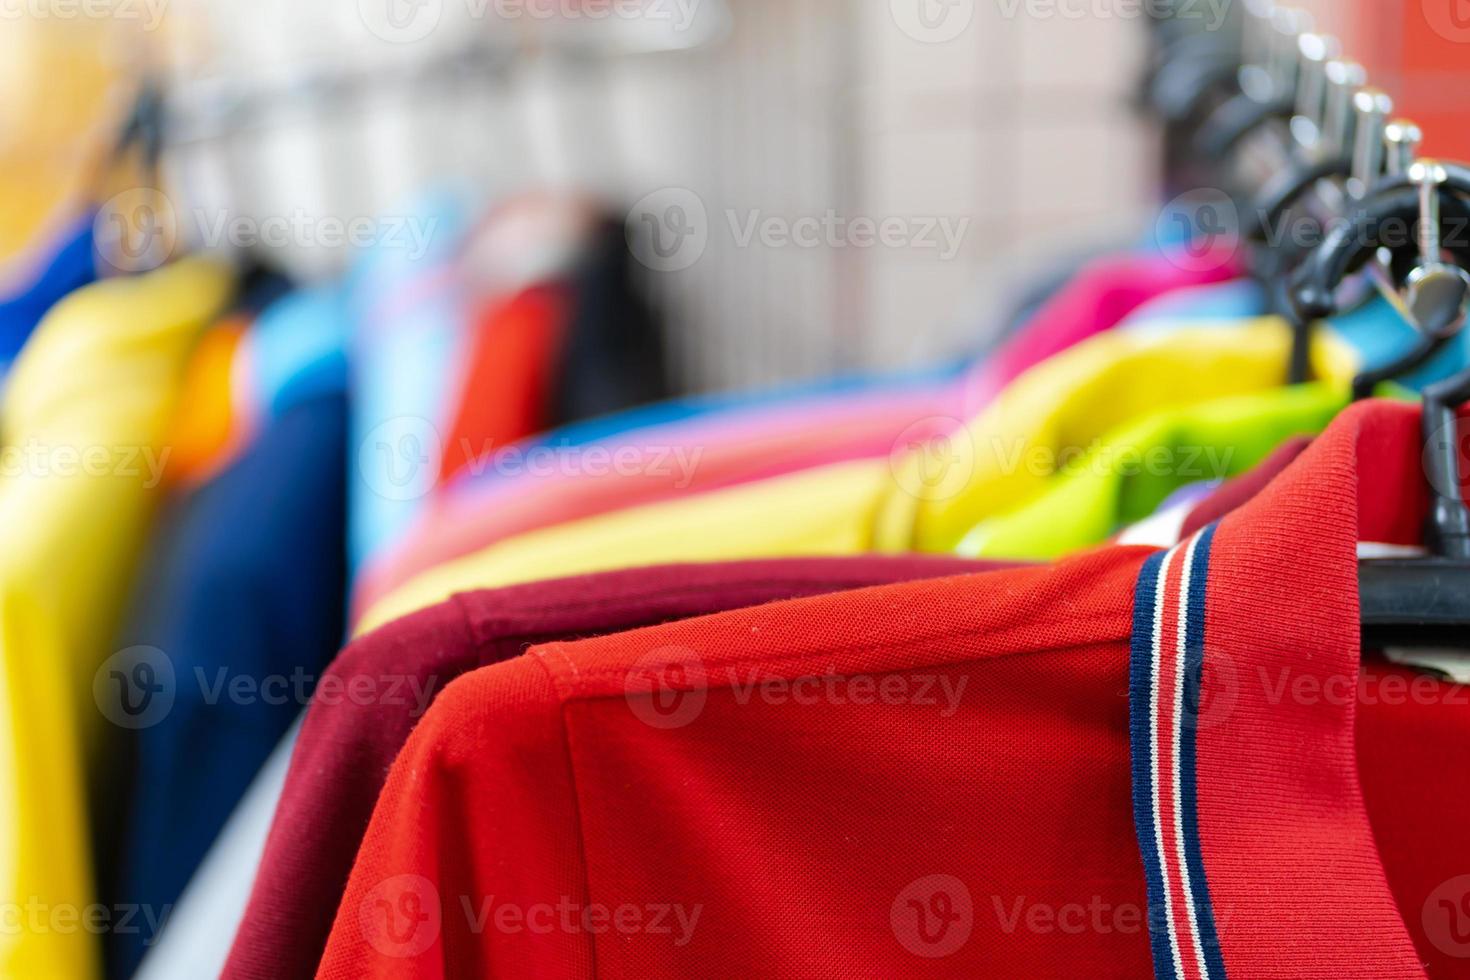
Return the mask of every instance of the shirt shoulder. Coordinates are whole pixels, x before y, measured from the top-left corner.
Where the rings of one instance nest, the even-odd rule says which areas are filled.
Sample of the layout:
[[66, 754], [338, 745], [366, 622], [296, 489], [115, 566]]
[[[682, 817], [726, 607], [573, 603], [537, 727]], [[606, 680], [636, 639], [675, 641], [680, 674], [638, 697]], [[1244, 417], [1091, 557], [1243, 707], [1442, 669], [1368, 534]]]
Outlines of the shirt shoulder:
[[698, 666], [698, 672], [685, 674], [695, 686], [727, 686], [742, 666], [793, 678], [809, 673], [901, 671], [1125, 640], [1131, 629], [1131, 602], [1139, 568], [1152, 549], [1120, 546], [1047, 567], [1020, 568], [888, 585], [776, 603], [570, 643], [550, 643], [529, 652], [544, 662], [560, 696], [567, 700], [626, 696], [642, 682], [637, 677], [650, 660]]

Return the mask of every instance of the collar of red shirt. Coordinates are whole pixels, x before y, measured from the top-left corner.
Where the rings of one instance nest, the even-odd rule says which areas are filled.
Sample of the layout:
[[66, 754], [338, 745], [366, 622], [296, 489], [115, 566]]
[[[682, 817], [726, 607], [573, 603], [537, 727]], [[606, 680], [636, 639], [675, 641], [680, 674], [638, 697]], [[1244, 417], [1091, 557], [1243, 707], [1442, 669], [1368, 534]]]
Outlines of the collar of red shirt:
[[1358, 541], [1417, 544], [1428, 504], [1416, 407], [1372, 402], [1351, 409], [1287, 471], [1249, 505], [1144, 563], [1137, 585], [1130, 662], [1130, 723], [1135, 824], [1148, 883], [1152, 945], [1157, 976], [1194, 980], [1242, 976], [1424, 976], [1424, 972], [1387, 883], [1359, 786], [1354, 739], [1354, 697], [1296, 697], [1300, 691], [1356, 691], [1360, 661], [1357, 562]]

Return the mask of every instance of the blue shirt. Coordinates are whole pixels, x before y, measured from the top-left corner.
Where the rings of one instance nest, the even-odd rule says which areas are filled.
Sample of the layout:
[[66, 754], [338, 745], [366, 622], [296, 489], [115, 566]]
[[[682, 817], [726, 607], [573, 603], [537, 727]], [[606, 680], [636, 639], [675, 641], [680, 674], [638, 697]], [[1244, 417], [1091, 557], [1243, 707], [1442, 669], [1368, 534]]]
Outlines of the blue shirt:
[[[173, 705], [160, 722], [128, 735], [130, 765], [111, 776], [119, 781], [98, 793], [124, 815], [98, 815], [101, 874], [106, 901], [164, 908], [176, 900], [257, 771], [304, 706], [317, 676], [339, 649], [345, 633], [347, 448], [348, 419], [345, 362], [316, 317], [329, 294], [318, 292], [290, 296], [265, 311], [252, 329], [268, 377], [269, 411], [254, 442], [222, 473], [164, 511], [120, 646], [153, 646], [172, 668]], [[132, 975], [150, 935], [116, 932], [108, 936], [108, 961], [114, 975]]]
[[458, 359], [467, 335], [467, 316], [454, 262], [466, 231], [463, 211], [452, 196], [437, 196], [412, 212], [423, 216], [433, 230], [422, 253], [397, 245], [382, 245], [363, 257], [349, 275], [346, 297], [351, 333], [349, 344], [352, 402], [350, 492], [349, 556], [354, 568], [406, 534], [436, 484], [450, 410], [457, 396]]

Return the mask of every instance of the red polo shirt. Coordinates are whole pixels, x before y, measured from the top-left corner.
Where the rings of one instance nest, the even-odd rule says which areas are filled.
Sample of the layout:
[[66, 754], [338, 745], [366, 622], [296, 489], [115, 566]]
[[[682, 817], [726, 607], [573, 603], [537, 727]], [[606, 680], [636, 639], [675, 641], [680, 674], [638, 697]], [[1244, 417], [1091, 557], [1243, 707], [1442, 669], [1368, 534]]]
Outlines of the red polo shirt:
[[538, 643], [593, 636], [773, 601], [888, 583], [1000, 568], [1004, 565], [933, 556], [864, 556], [641, 568], [462, 594], [375, 631], [351, 643], [331, 665], [318, 687], [300, 733], [247, 908], [222, 976], [233, 980], [277, 980], [311, 976], [318, 964], [351, 867], [389, 767], [432, 700], [457, 676], [516, 656]]
[[423, 718], [389, 773], [338, 911], [319, 976], [929, 976], [1406, 977], [1453, 976], [1464, 963], [1462, 876], [1470, 872], [1470, 843], [1454, 824], [1470, 799], [1465, 759], [1470, 721], [1462, 690], [1428, 679], [1407, 705], [1361, 692], [1402, 670], [1359, 666], [1356, 542], [1414, 543], [1427, 506], [1416, 408], [1372, 402], [1353, 408], [1254, 501], [1170, 551], [1115, 547], [1046, 567], [917, 582], [784, 602], [574, 643], [551, 643], [454, 681]]

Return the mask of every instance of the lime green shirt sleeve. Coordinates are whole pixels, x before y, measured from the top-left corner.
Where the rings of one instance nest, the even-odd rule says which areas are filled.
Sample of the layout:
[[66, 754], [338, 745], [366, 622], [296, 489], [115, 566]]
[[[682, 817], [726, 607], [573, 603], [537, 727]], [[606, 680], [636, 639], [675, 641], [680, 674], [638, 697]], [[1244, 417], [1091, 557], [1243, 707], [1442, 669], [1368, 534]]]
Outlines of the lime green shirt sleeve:
[[88, 978], [100, 974], [98, 937], [115, 912], [95, 906], [85, 796], [89, 767], [101, 764], [106, 738], [104, 707], [94, 696], [94, 679], [112, 644], [167, 456], [164, 440], [185, 359], [199, 329], [219, 312], [232, 293], [231, 275], [223, 266], [189, 258], [142, 277], [102, 281], [72, 294], [48, 314], [16, 363], [0, 411], [0, 523], [7, 531], [0, 564], [0, 917], [0, 976]]
[[965, 537], [957, 551], [964, 556], [1046, 562], [1102, 543], [1121, 526], [1147, 517], [1172, 493], [1191, 481], [1233, 477], [1257, 465], [1288, 437], [1320, 433], [1349, 400], [1346, 381], [1298, 386], [1237, 396], [1155, 414], [1112, 434], [1057, 478], [1049, 489], [1014, 511], [983, 521]]

